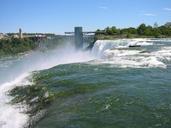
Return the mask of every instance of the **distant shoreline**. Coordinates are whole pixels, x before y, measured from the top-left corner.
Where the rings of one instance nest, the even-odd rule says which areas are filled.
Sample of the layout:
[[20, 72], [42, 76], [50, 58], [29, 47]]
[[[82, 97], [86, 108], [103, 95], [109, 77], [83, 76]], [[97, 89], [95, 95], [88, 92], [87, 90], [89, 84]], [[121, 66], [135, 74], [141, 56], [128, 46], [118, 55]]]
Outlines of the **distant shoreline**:
[[104, 35], [106, 36], [102, 35], [104, 36], [96, 36], [95, 39], [98, 40], [110, 40], [123, 39], [168, 39], [166, 38], [170, 39], [171, 37], [171, 36], [165, 37], [154, 37], [144, 36], [130, 37], [123, 36], [123, 37], [116, 36], [112, 36], [106, 35], [108, 36]]
[[133, 27], [125, 28], [119, 29], [121, 28], [117, 28], [114, 26], [110, 27], [106, 27], [106, 28], [102, 30], [98, 29], [96, 32], [95, 37], [97, 39], [111, 39], [122, 38], [120, 39], [125, 38], [171, 38], [171, 22], [169, 22], [164, 25], [158, 26], [158, 24], [156, 23], [152, 26], [144, 24], [144, 23], [139, 25], [139, 26], [135, 28]]
[[34, 49], [38, 46], [38, 44], [35, 40], [27, 38], [20, 39], [16, 38], [12, 38], [8, 39], [0, 39], [0, 57], [2, 57], [12, 55], [16, 55], [24, 53]]

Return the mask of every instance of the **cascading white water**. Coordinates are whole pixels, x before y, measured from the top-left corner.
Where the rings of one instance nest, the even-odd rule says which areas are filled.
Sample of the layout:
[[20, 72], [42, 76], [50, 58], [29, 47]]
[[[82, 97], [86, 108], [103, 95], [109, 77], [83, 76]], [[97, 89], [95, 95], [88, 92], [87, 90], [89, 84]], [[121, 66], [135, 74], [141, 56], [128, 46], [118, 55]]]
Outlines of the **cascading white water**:
[[[171, 53], [170, 55], [171, 49], [167, 45], [167, 49], [163, 47], [155, 51], [147, 51], [144, 49], [148, 46], [154, 46], [156, 45], [154, 40], [146, 39], [120, 39], [118, 40], [100, 40], [96, 42], [92, 50], [92, 53], [96, 55], [99, 59], [97, 59], [96, 63], [106, 63], [116, 65], [114, 66], [125, 67], [141, 68], [150, 67], [157, 67], [166, 68], [167, 66], [164, 62], [165, 59], [169, 60], [171, 57]], [[139, 46], [143, 46], [141, 47], [133, 48], [129, 48], [129, 46], [137, 46], [135, 45]], [[157, 39], [156, 42], [158, 41], [159, 42]]]
[[[27, 123], [28, 117], [28, 116], [22, 113], [21, 114], [20, 108], [21, 110], [23, 106], [16, 105], [13, 105], [13, 106], [9, 104], [9, 103], [11, 99], [11, 97], [7, 95], [8, 91], [12, 89], [13, 87], [18, 85], [22, 83], [20, 82], [28, 82], [26, 81], [22, 81], [29, 75], [26, 73], [16, 78], [12, 81], [4, 83], [5, 84], [0, 85], [0, 107], [1, 105], [0, 110], [0, 128], [21, 128]], [[21, 84], [24, 85], [24, 83]]]
[[61, 47], [57, 49], [44, 52], [36, 51], [29, 53], [26, 55], [15, 58], [7, 59], [0, 60], [0, 119], [0, 128], [22, 128], [27, 122], [29, 118], [26, 114], [22, 113], [23, 106], [13, 105], [9, 104], [12, 97], [8, 96], [8, 91], [15, 87], [15, 86], [26, 85], [28, 84], [27, 78], [32, 71], [46, 69], [50, 68], [59, 64], [73, 63], [80, 62], [86, 62], [91, 60], [95, 60], [88, 63], [99, 64], [107, 63], [116, 66], [121, 67], [144, 68], [155, 67], [166, 68], [167, 64], [163, 61], [171, 61], [171, 47], [167, 47], [163, 44], [160, 49], [154, 51], [146, 52], [143, 48], [137, 49], [130, 49], [129, 46], [132, 45], [136, 45], [147, 46], [152, 45], [154, 46], [158, 44], [153, 43], [153, 40], [148, 39], [132, 39], [130, 40], [126, 39], [123, 40], [97, 41], [94, 46], [91, 53], [90, 52], [80, 51], [75, 50], [72, 46], [68, 45], [64, 47]]
[[23, 128], [26, 124], [29, 118], [26, 114], [22, 113], [23, 107], [25, 106], [17, 105], [13, 105], [9, 104], [10, 101], [12, 97], [8, 96], [8, 91], [17, 86], [25, 85], [29, 84], [26, 82], [28, 82], [27, 78], [30, 74], [30, 72], [37, 70], [47, 69], [60, 64], [74, 63], [79, 62], [85, 62], [93, 59], [89, 52], [75, 50], [74, 47], [70, 46], [71, 45], [67, 45], [57, 49], [44, 52], [39, 51], [35, 51], [23, 56], [17, 57], [19, 58], [10, 59], [4, 60], [6, 59], [0, 60], [0, 113], [0, 128]]

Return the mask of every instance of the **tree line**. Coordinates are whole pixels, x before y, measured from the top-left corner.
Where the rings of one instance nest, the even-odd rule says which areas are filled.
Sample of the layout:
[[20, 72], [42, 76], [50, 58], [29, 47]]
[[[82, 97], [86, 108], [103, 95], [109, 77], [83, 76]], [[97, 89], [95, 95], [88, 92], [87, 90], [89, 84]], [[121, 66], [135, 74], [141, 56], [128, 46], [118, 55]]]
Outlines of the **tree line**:
[[133, 37], [153, 37], [158, 38], [171, 37], [171, 22], [169, 22], [164, 25], [158, 26], [158, 25], [156, 22], [153, 26], [144, 24], [144, 23], [140, 25], [136, 28], [132, 27], [120, 29], [115, 27], [116, 26], [108, 27], [103, 30], [98, 29], [96, 32], [96, 35], [103, 35], [118, 36], [130, 38]]
[[38, 43], [32, 39], [26, 38], [21, 39], [15, 38], [10, 38], [8, 39], [1, 39], [0, 42], [0, 56], [9, 55], [11, 55], [24, 52], [31, 50], [37, 47], [38, 45]]

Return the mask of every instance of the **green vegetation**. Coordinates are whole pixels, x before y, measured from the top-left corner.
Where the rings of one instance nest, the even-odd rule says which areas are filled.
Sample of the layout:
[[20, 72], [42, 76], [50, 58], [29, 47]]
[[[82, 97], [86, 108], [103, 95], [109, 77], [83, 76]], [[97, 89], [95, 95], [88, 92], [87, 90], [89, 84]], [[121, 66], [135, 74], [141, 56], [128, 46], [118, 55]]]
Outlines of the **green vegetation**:
[[25, 104], [30, 108], [24, 112], [30, 115], [30, 117], [35, 116], [35, 115], [49, 107], [50, 105], [56, 101], [73, 97], [80, 95], [89, 94], [106, 87], [106, 83], [97, 83], [99, 84], [93, 83], [78, 83], [78, 81], [77, 80], [65, 78], [66, 79], [51, 80], [55, 77], [62, 78], [64, 77], [72, 74], [69, 70], [69, 72], [64, 71], [62, 68], [68, 66], [67, 68], [73, 67], [73, 71], [71, 72], [75, 71], [75, 68], [78, 68], [76, 63], [75, 65], [62, 65], [55, 67], [51, 69], [45, 70], [38, 72], [33, 72], [33, 74], [30, 80], [35, 84], [31, 84], [23, 86], [18, 86], [12, 89], [9, 93], [9, 95], [13, 97], [12, 101], [10, 102], [13, 104], [21, 103]]
[[21, 103], [25, 103], [32, 109], [29, 109], [26, 113], [30, 114], [30, 116], [34, 116], [35, 115], [39, 112], [44, 109], [50, 104], [51, 104], [52, 101], [55, 100], [55, 96], [54, 92], [50, 91], [49, 91], [47, 87], [42, 85], [30, 85], [26, 86], [23, 86], [14, 88], [10, 93], [11, 96], [14, 96], [14, 99], [10, 102], [13, 104]]
[[96, 32], [96, 38], [99, 39], [105, 39], [122, 38], [164, 38], [171, 37], [171, 23], [167, 22], [169, 23], [164, 24], [166, 25], [158, 26], [157, 22], [156, 24], [155, 22], [154, 26], [147, 25], [143, 23], [143, 24], [140, 25], [136, 28], [132, 28], [134, 27], [119, 29], [114, 26], [112, 27], [108, 27], [103, 30], [99, 30], [99, 28]]
[[0, 56], [9, 55], [11, 55], [25, 52], [33, 49], [37, 47], [38, 45], [34, 39], [28, 38], [19, 39], [17, 38], [11, 38], [7, 39], [1, 39], [0, 42]]
[[[78, 128], [76, 127], [84, 128], [169, 128], [171, 125], [171, 111], [170, 107], [171, 95], [171, 91], [170, 81], [163, 79], [163, 77], [170, 78], [168, 72], [164, 77], [162, 72], [166, 70], [151, 68], [147, 70], [138, 68], [133, 70], [131, 68], [125, 69], [112, 67], [109, 65], [93, 65], [80, 63], [82, 64], [73, 64], [61, 65], [45, 70], [33, 73], [32, 78], [30, 75], [28, 78], [33, 84], [17, 87], [8, 93], [13, 97], [12, 102], [27, 105], [27, 109], [24, 110], [30, 117], [29, 128]], [[157, 74], [159, 77], [154, 78], [153, 74]], [[42, 111], [44, 115], [39, 116]], [[151, 75], [153, 78], [150, 84], [151, 79]], [[138, 76], [135, 78], [135, 73]]]

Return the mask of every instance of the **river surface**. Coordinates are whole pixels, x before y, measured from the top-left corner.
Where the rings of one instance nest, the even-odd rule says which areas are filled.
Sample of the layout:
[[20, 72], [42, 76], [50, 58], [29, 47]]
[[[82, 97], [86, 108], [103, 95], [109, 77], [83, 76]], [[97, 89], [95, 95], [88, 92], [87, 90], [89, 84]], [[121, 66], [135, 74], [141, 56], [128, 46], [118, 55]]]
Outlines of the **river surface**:
[[[0, 60], [0, 128], [21, 128], [25, 127], [42, 128], [126, 128], [171, 128], [171, 39], [119, 39], [121, 40], [97, 41], [91, 51], [78, 51], [69, 45], [45, 52], [39, 51], [33, 51], [24, 55], [2, 58]], [[135, 46], [142, 46], [140, 47], [133, 47]]]

